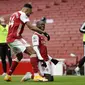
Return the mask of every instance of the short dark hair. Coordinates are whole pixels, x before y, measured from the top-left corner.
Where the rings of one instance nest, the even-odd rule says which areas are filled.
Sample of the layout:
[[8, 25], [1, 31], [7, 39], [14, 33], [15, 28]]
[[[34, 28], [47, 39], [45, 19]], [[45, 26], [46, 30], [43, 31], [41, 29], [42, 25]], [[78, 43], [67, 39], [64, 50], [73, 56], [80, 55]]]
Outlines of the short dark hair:
[[23, 5], [25, 6], [23, 7], [32, 8], [32, 5], [28, 3], [27, 3]]

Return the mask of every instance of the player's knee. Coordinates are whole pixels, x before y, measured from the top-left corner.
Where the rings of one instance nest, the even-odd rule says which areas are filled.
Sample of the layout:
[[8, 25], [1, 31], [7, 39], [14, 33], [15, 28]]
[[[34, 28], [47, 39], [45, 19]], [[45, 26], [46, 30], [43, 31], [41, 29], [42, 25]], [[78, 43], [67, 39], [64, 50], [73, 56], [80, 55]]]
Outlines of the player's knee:
[[36, 57], [36, 54], [31, 54], [30, 57], [33, 58], [31, 57]]
[[32, 55], [37, 53], [33, 50], [31, 53], [31, 55]]
[[30, 56], [36, 56], [36, 52], [32, 49], [30, 52]]
[[20, 60], [24, 57], [21, 56], [16, 58], [20, 61], [22, 61]]
[[15, 56], [17, 56], [18, 61], [21, 61], [22, 57], [23, 59], [23, 54], [21, 53], [19, 53]]
[[32, 47], [27, 47], [25, 51], [25, 53], [30, 54], [28, 55], [36, 54], [36, 53]]

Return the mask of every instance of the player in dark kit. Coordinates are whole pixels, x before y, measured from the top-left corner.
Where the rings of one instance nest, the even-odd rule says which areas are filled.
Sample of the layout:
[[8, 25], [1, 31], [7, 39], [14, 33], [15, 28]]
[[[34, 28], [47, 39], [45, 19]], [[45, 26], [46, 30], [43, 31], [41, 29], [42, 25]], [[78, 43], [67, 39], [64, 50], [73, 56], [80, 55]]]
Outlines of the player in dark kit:
[[76, 75], [79, 76], [80, 76], [80, 68], [84, 65], [85, 59], [85, 24], [84, 22], [80, 29], [80, 32], [83, 33], [83, 41], [84, 51], [84, 55], [79, 62], [77, 67], [75, 69]]

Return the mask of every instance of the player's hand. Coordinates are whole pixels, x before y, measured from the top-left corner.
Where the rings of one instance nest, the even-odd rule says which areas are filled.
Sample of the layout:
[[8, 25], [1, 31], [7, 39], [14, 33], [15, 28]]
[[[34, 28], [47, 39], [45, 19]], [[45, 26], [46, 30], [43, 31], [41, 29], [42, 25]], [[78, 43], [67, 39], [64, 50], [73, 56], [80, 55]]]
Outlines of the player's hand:
[[39, 60], [41, 63], [43, 67], [47, 67], [47, 65], [45, 61], [43, 60]]
[[22, 38], [22, 35], [20, 34], [17, 36], [20, 38]]
[[55, 59], [51, 59], [52, 62], [56, 65], [59, 61]]
[[48, 33], [44, 32], [43, 34], [46, 36], [48, 41], [50, 40], [50, 35]]

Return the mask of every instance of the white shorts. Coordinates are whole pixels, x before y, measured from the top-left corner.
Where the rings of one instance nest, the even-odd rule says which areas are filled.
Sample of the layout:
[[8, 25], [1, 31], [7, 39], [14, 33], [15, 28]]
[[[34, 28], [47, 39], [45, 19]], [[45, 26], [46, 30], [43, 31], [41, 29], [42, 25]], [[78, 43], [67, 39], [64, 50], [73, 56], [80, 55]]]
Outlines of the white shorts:
[[16, 54], [22, 52], [23, 52], [27, 49], [25, 48], [30, 46], [30, 44], [28, 44], [22, 37], [21, 39], [17, 39], [13, 42], [8, 44], [10, 46], [11, 50], [13, 53], [11, 54], [15, 53]]
[[44, 74], [51, 74], [51, 69], [52, 71], [51, 67], [51, 63], [49, 59], [47, 62], [46, 60], [47, 67], [46, 68], [42, 66], [41, 67], [41, 63], [40, 61], [38, 65], [41, 75], [44, 76]]

